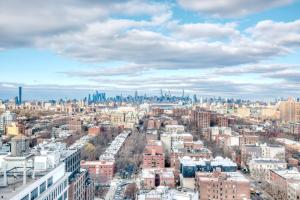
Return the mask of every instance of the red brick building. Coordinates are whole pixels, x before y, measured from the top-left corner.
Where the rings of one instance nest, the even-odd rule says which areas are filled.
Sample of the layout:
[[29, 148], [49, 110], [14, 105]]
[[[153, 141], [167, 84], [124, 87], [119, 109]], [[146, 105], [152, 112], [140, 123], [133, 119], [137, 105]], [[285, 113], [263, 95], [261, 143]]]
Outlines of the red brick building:
[[161, 126], [161, 121], [159, 119], [155, 118], [150, 118], [147, 122], [147, 129], [159, 129]]
[[246, 145], [255, 144], [259, 142], [259, 136], [253, 135], [244, 134], [240, 136], [239, 139], [239, 143], [240, 147], [244, 145]]
[[94, 181], [96, 183], [101, 183], [101, 184], [110, 182], [112, 179], [115, 173], [115, 162], [113, 161], [108, 161], [101, 160], [97, 161], [82, 161], [81, 163], [81, 167], [88, 170], [91, 177]]
[[82, 121], [78, 118], [74, 118], [70, 120], [69, 123], [69, 129], [77, 132], [81, 132], [82, 130]]
[[101, 132], [101, 128], [98, 126], [93, 126], [95, 127], [90, 127], [88, 130], [88, 135], [93, 136], [99, 136]]
[[154, 107], [156, 108], [152, 108], [152, 115], [154, 116], [158, 116], [164, 113], [164, 109], [158, 108], [160, 107]]
[[199, 192], [199, 199], [204, 200], [250, 200], [250, 185], [249, 180], [244, 177], [241, 173], [237, 172], [215, 172], [211, 173], [203, 172], [198, 172], [196, 175], [196, 187]]
[[173, 116], [176, 117], [186, 116], [189, 115], [189, 109], [185, 108], [176, 108], [172, 110], [173, 112]]
[[183, 151], [176, 152], [172, 152], [170, 157], [171, 167], [175, 168], [175, 169], [179, 170], [180, 165], [180, 161], [179, 158], [181, 158], [185, 156], [188, 156], [192, 158], [193, 159], [197, 160], [201, 158], [205, 158], [208, 159], [212, 157], [212, 153], [208, 149], [204, 148], [198, 151], [185, 152]]
[[221, 115], [217, 116], [217, 126], [220, 127], [228, 127], [228, 118], [225, 116], [219, 116]]
[[147, 169], [143, 169], [141, 179], [141, 184], [144, 189], [152, 189], [158, 186], [167, 186], [171, 188], [174, 188], [176, 183], [175, 178], [174, 168], [166, 168], [162, 169], [150, 168]]
[[197, 109], [198, 110], [192, 110], [191, 113], [191, 122], [195, 124], [196, 127], [200, 129], [205, 128], [211, 127], [210, 126], [210, 112], [205, 111]]
[[270, 170], [270, 184], [272, 189], [271, 191], [272, 195], [278, 197], [278, 199], [291, 199], [293, 198], [288, 198], [288, 187], [289, 183], [297, 183], [299, 186], [300, 182], [300, 172], [292, 170]]
[[143, 157], [143, 168], [164, 168], [165, 164], [165, 156], [163, 146], [161, 142], [162, 141], [154, 140], [150, 140], [146, 146], [144, 150]]

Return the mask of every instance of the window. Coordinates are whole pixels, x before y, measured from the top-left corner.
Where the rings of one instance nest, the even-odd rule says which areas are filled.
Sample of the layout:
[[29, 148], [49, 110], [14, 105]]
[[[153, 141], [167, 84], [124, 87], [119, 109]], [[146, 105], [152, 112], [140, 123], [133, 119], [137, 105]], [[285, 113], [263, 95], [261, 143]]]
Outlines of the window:
[[40, 194], [44, 192], [46, 189], [46, 181], [44, 182], [40, 185]]
[[27, 194], [26, 196], [21, 199], [22, 200], [29, 200], [29, 195]]
[[38, 188], [36, 188], [32, 191], [31, 192], [31, 200], [33, 200], [37, 198], [38, 196]]
[[53, 177], [49, 177], [51, 178], [48, 178], [47, 183], [47, 188], [49, 188], [53, 183]]

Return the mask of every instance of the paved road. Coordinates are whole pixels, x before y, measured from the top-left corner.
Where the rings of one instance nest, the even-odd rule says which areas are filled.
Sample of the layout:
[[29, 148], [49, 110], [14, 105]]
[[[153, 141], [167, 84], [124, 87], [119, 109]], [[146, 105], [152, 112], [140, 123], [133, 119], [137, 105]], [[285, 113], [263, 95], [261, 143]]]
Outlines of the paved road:
[[122, 200], [123, 198], [125, 186], [130, 183], [132, 183], [135, 181], [132, 179], [126, 179], [114, 178], [111, 182], [109, 190], [106, 195], [105, 200]]
[[114, 199], [115, 191], [116, 191], [119, 180], [118, 178], [114, 178], [111, 182], [109, 190], [106, 195], [105, 200], [112, 200]]
[[267, 192], [263, 190], [261, 186], [258, 182], [251, 178], [249, 174], [244, 174], [244, 175], [250, 182], [250, 187], [254, 189], [254, 191], [258, 191], [260, 193], [259, 195], [255, 194], [256, 195], [251, 195], [251, 199], [254, 200], [274, 200], [274, 198], [267, 193]]

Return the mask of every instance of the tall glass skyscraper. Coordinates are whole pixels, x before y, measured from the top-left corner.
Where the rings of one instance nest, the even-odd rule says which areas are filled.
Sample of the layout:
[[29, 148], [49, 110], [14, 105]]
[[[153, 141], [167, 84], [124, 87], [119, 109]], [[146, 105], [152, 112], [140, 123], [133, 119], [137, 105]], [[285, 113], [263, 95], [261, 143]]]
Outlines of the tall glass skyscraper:
[[22, 103], [22, 87], [19, 87], [19, 91], [18, 104], [21, 105]]

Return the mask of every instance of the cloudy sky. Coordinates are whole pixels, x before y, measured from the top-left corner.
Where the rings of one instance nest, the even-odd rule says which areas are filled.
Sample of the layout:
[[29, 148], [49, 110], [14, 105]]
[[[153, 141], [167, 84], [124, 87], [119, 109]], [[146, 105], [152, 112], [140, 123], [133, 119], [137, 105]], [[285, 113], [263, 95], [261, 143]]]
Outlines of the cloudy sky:
[[23, 86], [25, 99], [40, 99], [85, 97], [89, 91], [97, 90], [104, 91], [111, 95], [122, 93], [132, 95], [136, 89], [140, 94], [159, 94], [160, 89], [170, 90], [172, 94], [180, 94], [183, 89], [187, 93], [202, 96], [220, 96], [237, 98], [264, 99], [291, 96], [300, 96], [300, 1], [294, 0], [180, 0], [150, 1], [136, 0], [130, 1], [118, 0], [40, 0], [10, 0], [0, 2], [0, 98], [7, 99], [17, 95], [17, 86]]

